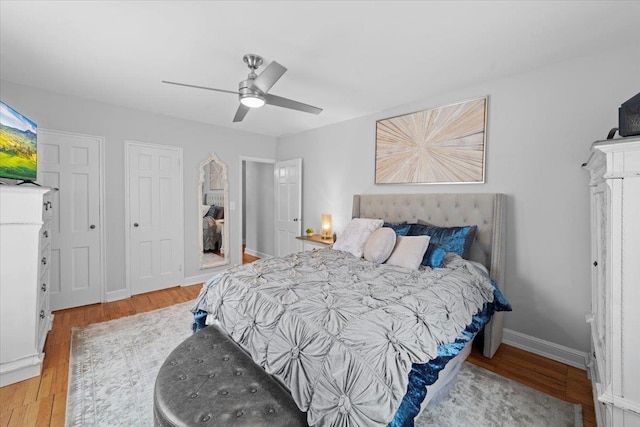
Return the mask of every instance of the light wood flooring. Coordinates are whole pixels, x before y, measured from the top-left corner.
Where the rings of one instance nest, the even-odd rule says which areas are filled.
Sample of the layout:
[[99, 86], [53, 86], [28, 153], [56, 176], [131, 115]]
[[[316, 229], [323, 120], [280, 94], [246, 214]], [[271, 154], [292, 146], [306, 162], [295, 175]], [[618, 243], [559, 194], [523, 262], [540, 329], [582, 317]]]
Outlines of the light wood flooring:
[[[43, 370], [40, 376], [0, 388], [0, 427], [11, 426], [64, 426], [66, 402], [71, 329], [161, 308], [194, 299], [198, 294], [202, 285], [184, 286], [134, 296], [124, 300], [69, 309], [55, 312], [53, 327], [47, 337]], [[469, 357], [470, 362], [565, 401], [583, 404], [584, 427], [596, 426], [590, 383], [584, 371], [503, 344], [492, 359], [486, 359], [475, 349]], [[243, 258], [250, 262], [252, 258]]]

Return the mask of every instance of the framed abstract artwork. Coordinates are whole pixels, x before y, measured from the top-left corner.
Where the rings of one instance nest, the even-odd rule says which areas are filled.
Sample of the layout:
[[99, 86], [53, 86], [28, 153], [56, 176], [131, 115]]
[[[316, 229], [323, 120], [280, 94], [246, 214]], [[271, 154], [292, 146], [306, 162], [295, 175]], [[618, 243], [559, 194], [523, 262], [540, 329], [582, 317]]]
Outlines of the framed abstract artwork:
[[447, 183], [484, 183], [485, 171], [485, 153], [487, 110], [487, 97], [480, 98], [376, 121], [375, 184], [424, 184]]

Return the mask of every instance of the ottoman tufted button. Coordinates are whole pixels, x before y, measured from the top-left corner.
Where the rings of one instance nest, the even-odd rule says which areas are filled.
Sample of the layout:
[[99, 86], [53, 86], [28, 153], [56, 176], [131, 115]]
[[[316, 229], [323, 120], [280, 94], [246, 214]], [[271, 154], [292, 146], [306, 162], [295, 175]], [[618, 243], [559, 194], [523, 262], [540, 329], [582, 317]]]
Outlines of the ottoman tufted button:
[[215, 375], [214, 373], [210, 373], [208, 376], [208, 378], [212, 378], [216, 376]]
[[238, 376], [242, 375], [242, 371], [237, 371], [236, 370], [235, 375]]
[[204, 362], [204, 360], [202, 359], [198, 359], [197, 362], [198, 363], [200, 364]]
[[224, 390], [223, 390], [218, 394], [223, 395], [227, 395], [228, 393], [228, 391]]
[[196, 398], [198, 397], [198, 393], [193, 393], [189, 396], [192, 398]]
[[212, 418], [208, 415], [203, 416], [201, 419], [203, 422], [206, 422], [210, 420]]
[[250, 391], [250, 393], [256, 393], [257, 391], [257, 389], [255, 388], [251, 388]]
[[269, 408], [268, 411], [269, 414], [271, 414], [275, 413], [275, 409], [273, 408]]
[[224, 356], [223, 359], [224, 361], [228, 361], [230, 359], [229, 356]]
[[243, 411], [237, 411], [236, 413], [236, 417], [241, 417], [243, 415]]
[[181, 375], [177, 378], [180, 380], [184, 380], [186, 379], [186, 375]]

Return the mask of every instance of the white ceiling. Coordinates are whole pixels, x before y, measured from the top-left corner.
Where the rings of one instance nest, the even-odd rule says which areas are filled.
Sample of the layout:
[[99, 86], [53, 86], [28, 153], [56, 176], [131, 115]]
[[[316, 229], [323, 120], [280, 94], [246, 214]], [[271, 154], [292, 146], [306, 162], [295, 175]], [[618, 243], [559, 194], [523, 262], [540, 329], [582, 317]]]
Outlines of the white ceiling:
[[[640, 1], [475, 2], [289, 1], [232, 2], [140, 1], [43, 1], [0, 1], [0, 76], [3, 80], [108, 103], [273, 136], [290, 134], [373, 113], [403, 104], [428, 100], [429, 96], [456, 88], [519, 73], [563, 60], [639, 42]], [[289, 70], [269, 92], [325, 109], [319, 116], [270, 106], [250, 111], [242, 123], [231, 123], [239, 101], [235, 95], [160, 84], [163, 79], [237, 91], [238, 82], [245, 79], [248, 71], [241, 58], [246, 52], [262, 55], [267, 63], [275, 59]]]

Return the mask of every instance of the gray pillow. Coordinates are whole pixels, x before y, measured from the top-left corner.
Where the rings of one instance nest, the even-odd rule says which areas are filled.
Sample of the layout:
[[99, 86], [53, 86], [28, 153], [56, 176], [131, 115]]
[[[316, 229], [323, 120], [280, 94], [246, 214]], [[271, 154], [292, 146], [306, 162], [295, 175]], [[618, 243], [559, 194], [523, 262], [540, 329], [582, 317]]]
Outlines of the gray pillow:
[[429, 244], [430, 237], [424, 235], [422, 236], [397, 236], [396, 244], [392, 253], [386, 263], [392, 265], [413, 269], [415, 270], [419, 268], [423, 259], [425, 253]]
[[364, 248], [364, 258], [369, 261], [380, 264], [386, 261], [393, 251], [396, 241], [396, 232], [391, 228], [383, 227], [373, 232], [367, 241]]

